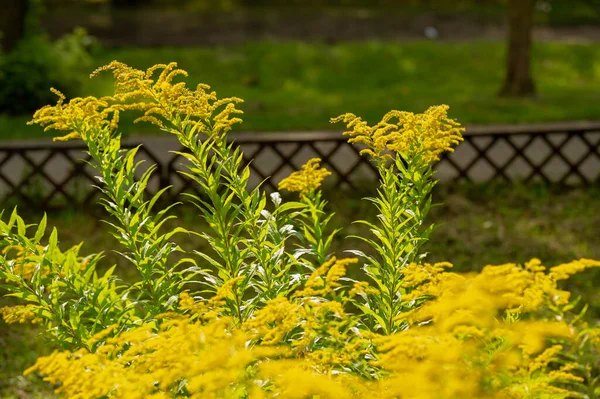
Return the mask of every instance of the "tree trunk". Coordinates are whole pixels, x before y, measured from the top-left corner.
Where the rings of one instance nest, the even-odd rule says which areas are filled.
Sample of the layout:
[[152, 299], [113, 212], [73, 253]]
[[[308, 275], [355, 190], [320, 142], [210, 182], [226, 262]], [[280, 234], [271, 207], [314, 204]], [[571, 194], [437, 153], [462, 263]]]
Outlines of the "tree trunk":
[[509, 28], [508, 46], [505, 83], [499, 95], [516, 97], [523, 96], [529, 96], [535, 94], [535, 87], [531, 73], [531, 50], [534, 8], [535, 0], [509, 0], [508, 20]]
[[7, 52], [11, 51], [19, 40], [25, 35], [25, 19], [27, 12], [28, 0], [2, 0], [2, 10], [0, 13], [0, 42], [1, 50]]

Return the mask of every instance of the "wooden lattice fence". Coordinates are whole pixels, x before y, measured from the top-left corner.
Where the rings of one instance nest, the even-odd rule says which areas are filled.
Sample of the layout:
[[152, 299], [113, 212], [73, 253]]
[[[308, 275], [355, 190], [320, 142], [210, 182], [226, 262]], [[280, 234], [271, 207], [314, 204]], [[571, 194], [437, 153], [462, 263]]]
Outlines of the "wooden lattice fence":
[[[518, 126], [468, 127], [465, 136], [465, 141], [452, 153], [445, 154], [436, 165], [438, 179], [445, 181], [461, 181], [485, 182], [499, 179], [507, 182], [520, 181], [528, 182], [539, 181], [562, 184], [597, 184], [600, 180], [600, 121]], [[33, 207], [52, 208], [66, 206], [87, 206], [96, 201], [97, 191], [91, 186], [97, 183], [94, 169], [80, 159], [89, 160], [81, 143], [0, 143], [0, 196]], [[253, 185], [265, 179], [265, 188], [273, 190], [278, 182], [311, 158], [321, 157], [324, 166], [334, 173], [329, 183], [337, 187], [356, 188], [364, 184], [372, 184], [376, 178], [375, 168], [364, 158], [359, 156], [358, 149], [348, 144], [342, 134], [329, 132], [300, 132], [292, 133], [231, 134], [232, 139], [243, 148], [245, 162], [251, 164]], [[184, 191], [195, 189], [194, 184], [177, 172], [183, 169], [184, 158], [169, 152], [182, 150], [172, 137], [155, 138], [145, 138], [137, 158], [147, 160], [146, 165], [156, 164], [157, 168], [148, 190], [153, 192], [163, 187], [173, 186], [168, 195], [174, 198]], [[132, 147], [140, 143], [135, 140], [124, 141], [124, 146]]]

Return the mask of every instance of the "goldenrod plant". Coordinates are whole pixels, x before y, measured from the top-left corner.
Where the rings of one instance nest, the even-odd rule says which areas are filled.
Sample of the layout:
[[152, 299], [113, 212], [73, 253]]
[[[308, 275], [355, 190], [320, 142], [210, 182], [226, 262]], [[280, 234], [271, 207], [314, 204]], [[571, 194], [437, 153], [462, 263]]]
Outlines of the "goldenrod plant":
[[[241, 122], [237, 98], [220, 99], [204, 84], [191, 89], [174, 78], [187, 75], [174, 64], [157, 65], [143, 72], [116, 61], [95, 72], [111, 71], [115, 78], [115, 93], [110, 97], [65, 99], [58, 91], [58, 104], [37, 110], [32, 122], [65, 133], [57, 140], [80, 139], [87, 145], [112, 231], [122, 247], [119, 251], [138, 272], [133, 282], [116, 279], [113, 268], [102, 274], [96, 270], [103, 254], [80, 256], [81, 245], [62, 251], [55, 230], [46, 238], [46, 218], [36, 226], [26, 224], [15, 211], [0, 226], [0, 277], [3, 287], [22, 304], [0, 309], [6, 323], [39, 323], [60, 348], [51, 355], [39, 358], [25, 373], [40, 373], [64, 398], [408, 398], [412, 399], [497, 398], [599, 398], [600, 329], [585, 322], [583, 307], [558, 285], [571, 275], [600, 265], [598, 261], [583, 259], [546, 269], [537, 258], [523, 264], [488, 265], [478, 274], [453, 274], [450, 262], [430, 264], [420, 249], [434, 228], [425, 224], [435, 178], [432, 162], [461, 141], [461, 126], [447, 116], [448, 106], [433, 107], [422, 114], [392, 111], [373, 127], [350, 113], [332, 120], [346, 122], [350, 138], [374, 164], [380, 176], [377, 197], [367, 199], [379, 210], [378, 221], [358, 221], [369, 226], [374, 237], [357, 237], [371, 246], [370, 254], [348, 249], [356, 258], [338, 258], [330, 250], [333, 237], [341, 232], [330, 227], [331, 216], [320, 188], [329, 173], [315, 158], [280, 183], [279, 189], [298, 193], [297, 201], [286, 201], [276, 192], [267, 196], [260, 186], [249, 189], [250, 167], [243, 166], [241, 150], [226, 137], [234, 125]], [[149, 122], [177, 138], [185, 149], [186, 170], [182, 173], [198, 185], [202, 194], [181, 197], [195, 205], [208, 224], [206, 231], [163, 230], [175, 204], [161, 208], [163, 190], [154, 195], [146, 194], [153, 166], [136, 178], [142, 164], [134, 162], [137, 149], [122, 150], [118, 126], [120, 112], [142, 111], [139, 122]], [[197, 234], [207, 240], [211, 251], [203, 252], [177, 245], [177, 234]], [[362, 268], [364, 279], [349, 279], [346, 272]], [[182, 252], [177, 261], [171, 255]]]
[[320, 158], [312, 158], [304, 165], [301, 170], [293, 173], [279, 183], [278, 188], [299, 194], [301, 202], [306, 205], [306, 212], [299, 215], [298, 222], [298, 228], [299, 232], [298, 237], [301, 242], [301, 246], [300, 253], [304, 253], [311, 254], [318, 265], [322, 264], [330, 257], [329, 249], [333, 240], [339, 229], [327, 232], [327, 228], [333, 214], [326, 215], [325, 208], [327, 203], [322, 197], [322, 193], [319, 189], [324, 179], [332, 173], [327, 170], [320, 167]]
[[332, 122], [344, 121], [350, 130], [343, 134], [350, 136], [349, 143], [365, 145], [361, 152], [374, 160], [381, 179], [377, 198], [368, 198], [379, 210], [377, 223], [361, 220], [357, 222], [369, 226], [374, 238], [355, 237], [364, 241], [376, 251], [378, 257], [369, 256], [357, 251], [351, 251], [366, 260], [364, 269], [368, 277], [375, 283], [376, 293], [362, 296], [367, 300], [364, 304], [356, 303], [366, 315], [365, 324], [370, 330], [391, 334], [406, 327], [397, 315], [413, 306], [402, 298], [406, 292], [402, 284], [404, 268], [425, 256], [418, 250], [428, 238], [434, 226], [424, 226], [424, 220], [431, 206], [431, 190], [436, 182], [433, 178], [432, 161], [437, 159], [440, 153], [452, 150], [452, 146], [462, 140], [460, 125], [447, 117], [448, 106], [430, 107], [424, 114], [393, 111], [386, 114], [380, 122], [371, 127], [359, 117], [352, 114], [346, 114], [332, 120]]

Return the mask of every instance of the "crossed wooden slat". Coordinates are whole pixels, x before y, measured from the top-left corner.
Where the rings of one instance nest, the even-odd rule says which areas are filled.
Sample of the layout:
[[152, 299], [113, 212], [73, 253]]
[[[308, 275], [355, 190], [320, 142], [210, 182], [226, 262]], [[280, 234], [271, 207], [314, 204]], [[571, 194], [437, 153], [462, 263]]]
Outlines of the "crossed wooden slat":
[[[524, 182], [529, 183], [536, 177], [540, 177], [547, 183], [553, 182], [565, 185], [570, 177], [577, 177], [582, 183], [592, 184], [599, 178], [591, 179], [587, 178], [580, 170], [582, 165], [588, 158], [595, 156], [600, 162], [599, 142], [594, 144], [585, 136], [584, 131], [575, 130], [564, 133], [553, 132], [549, 134], [543, 133], [531, 133], [504, 135], [490, 135], [491, 139], [486, 145], [477, 144], [476, 138], [482, 136], [466, 136], [463, 145], [468, 145], [474, 150], [476, 155], [464, 166], [460, 166], [455, 160], [456, 155], [452, 153], [447, 153], [442, 156], [440, 162], [444, 161], [458, 173], [457, 179], [473, 180], [468, 174], [482, 159], [495, 170], [490, 180], [500, 178], [507, 182], [513, 181], [505, 172], [517, 159], [524, 161], [530, 169], [529, 173], [523, 178]], [[585, 144], [587, 150], [577, 161], [572, 161], [564, 154], [564, 149], [569, 142], [576, 139]], [[549, 148], [549, 153], [540, 161], [535, 164], [525, 152], [535, 143], [536, 139], [540, 140]], [[544, 171], [544, 167], [554, 159], [559, 159], [565, 164], [568, 170], [558, 179], [551, 179]], [[514, 151], [504, 162], [495, 162], [489, 154], [499, 142], [504, 142]], [[550, 139], [550, 134], [560, 134], [565, 136], [557, 144]], [[527, 139], [522, 143], [518, 145], [512, 138], [525, 135]]]
[[[457, 179], [472, 180], [470, 173], [483, 161], [495, 170], [490, 179], [513, 180], [507, 171], [518, 159], [526, 163], [530, 171], [522, 179], [528, 183], [538, 177], [547, 182], [565, 183], [572, 178], [576, 178], [586, 185], [600, 182], [600, 176], [587, 177], [582, 171], [583, 165], [591, 159], [600, 162], [600, 124], [583, 124], [543, 130], [530, 127], [526, 129], [508, 128], [504, 131], [485, 129], [467, 131], [463, 145], [471, 146], [476, 155], [465, 165], [461, 166], [456, 153], [444, 153], [439, 162], [444, 162], [457, 172]], [[82, 161], [72, 152], [86, 150], [82, 145], [51, 145], [0, 146], [0, 183], [8, 187], [8, 195], [17, 197], [30, 207], [49, 207], [60, 196], [70, 204], [91, 205], [98, 194], [96, 190], [91, 190], [81, 199], [70, 193], [68, 189], [76, 177], [97, 185], [95, 177], [86, 169], [84, 161], [90, 161], [90, 156], [85, 154]], [[352, 178], [363, 165], [376, 172], [375, 167], [366, 158], [359, 155], [359, 149], [347, 143], [344, 137], [336, 133], [288, 133], [284, 134], [241, 134], [236, 136], [236, 143], [256, 146], [243, 155], [244, 166], [249, 164], [253, 174], [264, 181], [267, 188], [276, 189], [275, 182], [269, 177], [279, 174], [289, 168], [296, 170], [299, 166], [295, 162], [301, 152], [307, 150], [321, 158], [324, 166], [337, 176], [335, 187], [346, 186], [356, 190], [356, 184]], [[156, 175], [159, 181], [159, 188], [171, 186], [179, 179], [183, 184], [177, 190], [172, 189], [164, 197], [170, 200], [177, 198], [182, 192], [192, 190], [201, 195], [193, 180], [177, 173], [176, 164], [184, 160], [176, 154], [163, 163], [149, 148], [142, 146], [138, 155], [157, 165]], [[40, 199], [30, 198], [25, 191], [31, 179], [39, 177], [50, 186], [49, 193]], [[5, 166], [16, 158], [21, 160], [31, 168], [18, 182], [6, 174]], [[48, 164], [59, 155], [68, 162], [69, 174], [59, 182], [48, 168]], [[553, 160], [558, 160], [567, 166], [566, 172], [558, 178], [551, 178], [544, 169]], [[578, 140], [585, 149], [577, 159], [572, 161], [565, 155], [565, 147], [574, 140]], [[543, 143], [548, 150], [548, 154], [535, 162], [527, 152], [536, 144]], [[498, 144], [505, 143], [512, 152], [505, 160], [499, 161], [491, 155]], [[252, 161], [258, 158], [266, 151], [276, 158], [267, 169]], [[32, 153], [44, 151], [40, 160], [35, 160]], [[563, 135], [558, 141], [552, 140], [550, 135]], [[124, 148], [132, 148], [136, 143], [125, 143]], [[343, 158], [347, 164], [343, 166], [339, 164], [339, 158]], [[147, 192], [150, 196], [155, 191], [148, 186]], [[289, 151], [281, 149], [283, 145], [289, 146]], [[480, 138], [489, 138], [485, 143], [480, 142]], [[351, 151], [339, 156], [341, 150]], [[353, 154], [353, 159], [349, 159], [348, 154]]]

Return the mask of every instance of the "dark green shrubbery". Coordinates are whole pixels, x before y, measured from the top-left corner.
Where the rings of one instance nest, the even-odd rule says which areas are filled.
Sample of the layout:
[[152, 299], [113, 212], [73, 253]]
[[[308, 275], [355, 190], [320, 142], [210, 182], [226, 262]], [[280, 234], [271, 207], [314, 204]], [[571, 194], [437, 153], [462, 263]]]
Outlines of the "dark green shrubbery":
[[87, 76], [86, 71], [90, 69], [92, 62], [91, 52], [98, 44], [82, 29], [77, 29], [71, 34], [67, 35], [53, 42], [44, 34], [29, 35], [23, 39], [12, 52], [0, 55], [0, 113], [19, 114], [28, 113], [53, 100], [53, 95], [48, 89], [54, 87], [73, 96], [78, 94], [81, 83]]

